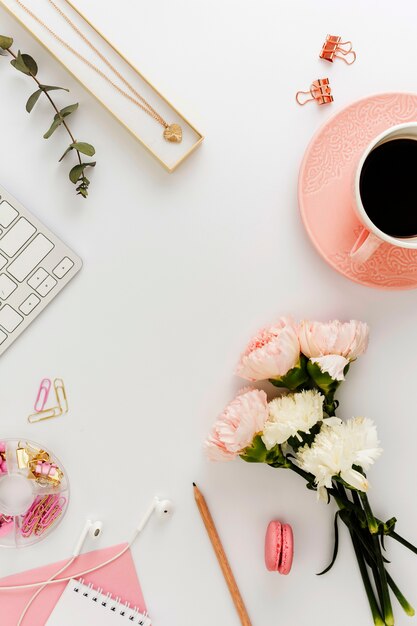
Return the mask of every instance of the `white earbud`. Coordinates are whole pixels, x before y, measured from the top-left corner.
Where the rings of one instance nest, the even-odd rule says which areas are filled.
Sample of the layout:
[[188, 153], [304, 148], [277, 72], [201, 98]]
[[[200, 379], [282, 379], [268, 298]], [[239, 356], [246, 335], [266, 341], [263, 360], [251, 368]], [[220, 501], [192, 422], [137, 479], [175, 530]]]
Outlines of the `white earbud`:
[[157, 496], [153, 499], [152, 503], [146, 512], [135, 531], [134, 537], [141, 533], [154, 513], [156, 512], [160, 518], [164, 518], [170, 516], [173, 511], [173, 503], [169, 500], [160, 500]]
[[164, 500], [160, 500], [160, 499], [156, 497], [155, 500], [155, 510], [158, 516], [158, 517], [162, 518], [170, 516], [173, 513], [174, 509], [172, 501], [166, 499]]
[[85, 524], [81, 534], [75, 546], [72, 554], [74, 557], [78, 556], [81, 552], [83, 546], [88, 536], [94, 539], [98, 538], [101, 534], [103, 525], [101, 521], [92, 522], [91, 520], [87, 520]]

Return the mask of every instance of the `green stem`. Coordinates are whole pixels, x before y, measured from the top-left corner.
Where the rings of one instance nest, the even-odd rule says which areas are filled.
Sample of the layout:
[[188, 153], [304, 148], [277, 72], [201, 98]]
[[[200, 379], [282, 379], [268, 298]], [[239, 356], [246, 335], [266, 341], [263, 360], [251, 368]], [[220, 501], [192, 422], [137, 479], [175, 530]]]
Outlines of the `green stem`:
[[304, 478], [309, 484], [314, 483], [315, 479], [315, 477], [311, 474], [303, 470], [295, 464], [287, 457], [286, 460], [286, 464], [284, 467], [293, 471]]
[[[30, 77], [36, 82], [38, 86], [43, 92], [47, 98], [57, 114], [60, 115], [59, 109], [58, 109], [49, 93], [43, 89], [41, 84], [37, 77], [30, 73]], [[62, 118], [62, 124], [66, 130], [72, 141], [72, 143], [76, 143], [76, 140], [73, 135], [66, 121]], [[16, 55], [10, 48], [6, 51], [15, 59], [18, 57]], [[78, 150], [74, 150], [76, 151], [78, 160], [80, 165], [82, 164], [81, 156]]]
[[385, 568], [383, 561], [380, 543], [377, 533], [378, 531], [378, 526], [369, 503], [366, 493], [360, 491], [360, 496], [368, 522], [368, 527], [371, 534], [373, 547], [376, 560], [376, 567], [378, 571], [381, 588], [384, 618], [387, 626], [394, 626], [394, 619], [388, 586]]
[[385, 626], [385, 622], [382, 618], [375, 596], [368, 573], [365, 562], [356, 537], [351, 528], [349, 529], [355, 553], [366, 592], [372, 614], [374, 623], [377, 626]]
[[391, 531], [388, 536], [391, 537], [403, 545], [416, 554], [417, 554], [417, 549], [415, 546], [399, 535], [394, 531]]
[[387, 571], [386, 575], [388, 584], [389, 585], [406, 614], [411, 617], [415, 615], [415, 611], [413, 607], [409, 603], [391, 577]]
[[366, 517], [368, 525], [369, 530], [372, 535], [376, 535], [379, 529], [378, 524], [374, 516], [369, 503], [366, 493], [360, 491], [360, 497]]

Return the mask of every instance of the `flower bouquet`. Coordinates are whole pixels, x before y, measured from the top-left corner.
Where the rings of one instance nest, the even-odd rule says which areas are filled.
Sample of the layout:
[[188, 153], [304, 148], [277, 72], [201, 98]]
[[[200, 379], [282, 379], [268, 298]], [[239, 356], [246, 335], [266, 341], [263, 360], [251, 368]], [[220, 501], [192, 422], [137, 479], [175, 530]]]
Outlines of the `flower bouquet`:
[[381, 453], [375, 425], [369, 418], [357, 417], [343, 422], [335, 414], [339, 404], [334, 395], [348, 372], [351, 363], [366, 351], [369, 331], [367, 324], [357, 321], [324, 323], [304, 321], [299, 324], [288, 318], [283, 318], [270, 328], [261, 330], [252, 340], [241, 357], [237, 369], [237, 375], [253, 382], [267, 379], [275, 386], [287, 391], [269, 402], [263, 390], [247, 387], [228, 405], [215, 424], [206, 442], [206, 450], [210, 460], [227, 461], [239, 457], [249, 463], [265, 463], [271, 467], [293, 471], [305, 479], [307, 488], [316, 492], [318, 499], [327, 502], [333, 499], [337, 506], [335, 517], [335, 542], [332, 561], [320, 575], [329, 571], [336, 560], [338, 549], [338, 519], [348, 528], [374, 621], [377, 626], [394, 626], [391, 598], [393, 593], [407, 615], [414, 616], [414, 610], [398, 588], [386, 567], [388, 562], [384, 555], [386, 536], [390, 537], [417, 554], [417, 548], [395, 532], [396, 518], [383, 522], [374, 515], [367, 494], [369, 485], [366, 473]]

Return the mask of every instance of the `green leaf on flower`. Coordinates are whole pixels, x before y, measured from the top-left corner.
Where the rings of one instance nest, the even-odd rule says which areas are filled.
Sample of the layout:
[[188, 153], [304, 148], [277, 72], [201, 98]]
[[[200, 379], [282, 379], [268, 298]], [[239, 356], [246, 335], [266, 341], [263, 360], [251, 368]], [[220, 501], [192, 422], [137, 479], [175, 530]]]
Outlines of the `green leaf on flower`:
[[12, 46], [13, 42], [13, 38], [6, 36], [0, 35], [0, 48], [3, 50], [7, 50]]
[[337, 511], [335, 515], [334, 522], [334, 535], [335, 533], [334, 546], [333, 555], [330, 563], [324, 570], [317, 574], [317, 576], [323, 575], [332, 569], [337, 557], [339, 544], [338, 519], [342, 511]]
[[41, 94], [49, 91], [56, 90], [63, 90], [68, 92], [68, 89], [56, 86], [41, 85], [39, 89], [32, 94], [29, 98], [26, 104], [26, 109], [29, 114], [37, 102]]
[[279, 445], [274, 446], [271, 450], [267, 450], [261, 435], [256, 435], [253, 440], [251, 445], [244, 449], [240, 455], [243, 460], [250, 463], [265, 463], [276, 468], [283, 467], [286, 461]]
[[[309, 375], [313, 381], [316, 386], [322, 391], [326, 398], [329, 404], [333, 403], [334, 396], [336, 391], [340, 385], [340, 381], [334, 380], [327, 372], [323, 372], [317, 363], [313, 363], [310, 359], [307, 364], [307, 370]], [[349, 363], [345, 368], [346, 373], [349, 367]]]
[[251, 445], [246, 448], [240, 456], [244, 461], [252, 463], [262, 463], [266, 462], [266, 458], [268, 452], [264, 444], [260, 435], [256, 435], [253, 440]]
[[95, 152], [95, 148], [92, 145], [85, 142], [75, 142], [70, 145], [70, 147], [75, 149], [80, 152], [90, 157], [94, 156]]
[[96, 164], [96, 162], [91, 162], [87, 163], [83, 163], [75, 165], [70, 171], [69, 176], [70, 180], [75, 184], [79, 181], [80, 178], [83, 174], [86, 167], [94, 167]]
[[307, 371], [307, 359], [304, 355], [300, 355], [300, 359], [298, 364], [283, 376], [269, 379], [272, 384], [277, 387], [289, 389], [291, 391], [295, 391], [304, 385], [309, 379]]
[[310, 432], [308, 433], [303, 432], [299, 431], [298, 433], [301, 439], [295, 436], [288, 438], [288, 444], [292, 447], [295, 452], [297, 452], [297, 450], [305, 445], [311, 446], [317, 434], [320, 432], [322, 424], [321, 421], [310, 428]]

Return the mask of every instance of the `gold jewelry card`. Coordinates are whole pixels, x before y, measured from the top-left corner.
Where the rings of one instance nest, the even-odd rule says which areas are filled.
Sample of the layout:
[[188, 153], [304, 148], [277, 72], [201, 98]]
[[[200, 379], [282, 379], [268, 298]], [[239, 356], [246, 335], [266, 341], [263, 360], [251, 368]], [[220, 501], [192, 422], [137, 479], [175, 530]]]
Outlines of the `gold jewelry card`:
[[[15, 0], [0, 0], [0, 4], [45, 48], [63, 65], [72, 76], [112, 114], [156, 159], [169, 172], [173, 172], [202, 142], [204, 137], [108, 39], [97, 29], [72, 0], [54, 0], [55, 5], [69, 18], [70, 23], [50, 2], [35, 0], [22, 0], [22, 5]], [[144, 112], [133, 100], [146, 106], [141, 97], [170, 128], [166, 128], [152, 116]], [[97, 55], [88, 42], [100, 51], [102, 58]], [[85, 40], [78, 34], [70, 22], [84, 35]], [[1, 34], [13, 36], [13, 32]], [[182, 134], [180, 142], [175, 141]], [[176, 124], [181, 128], [179, 134]], [[33, 15], [26, 11], [25, 6]], [[81, 56], [89, 62], [83, 61]], [[34, 14], [39, 20], [34, 19]]]

